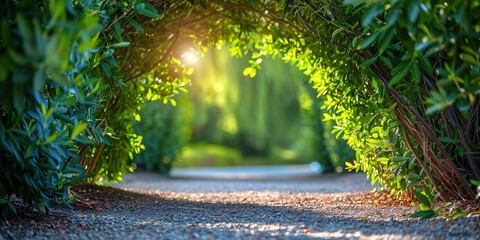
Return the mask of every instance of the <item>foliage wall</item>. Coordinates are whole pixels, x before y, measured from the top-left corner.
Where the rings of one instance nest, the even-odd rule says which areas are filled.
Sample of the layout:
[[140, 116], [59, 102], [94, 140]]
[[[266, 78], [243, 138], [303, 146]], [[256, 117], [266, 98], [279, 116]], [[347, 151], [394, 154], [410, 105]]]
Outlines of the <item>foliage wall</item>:
[[63, 2], [24, 1], [18, 2], [8, 1], [0, 6], [0, 14], [5, 17], [1, 20], [0, 87], [3, 91], [0, 95], [0, 157], [0, 208], [3, 216], [17, 211], [10, 198], [12, 193], [34, 207], [48, 210], [49, 203], [64, 204], [73, 200], [68, 192], [68, 187], [78, 182], [82, 177], [83, 169], [79, 167], [78, 146], [88, 145], [91, 141], [82, 132], [88, 126], [96, 128], [95, 117], [90, 113], [96, 109], [101, 96], [98, 80], [85, 74], [92, 68], [88, 62], [92, 59], [94, 42], [93, 38], [100, 30], [97, 17], [88, 17], [91, 5], [85, 4], [75, 4]]
[[[10, 197], [15, 196], [23, 200], [25, 205], [48, 211], [49, 205], [70, 203], [74, 199], [68, 190], [69, 186], [77, 184], [82, 180], [108, 182], [121, 179], [121, 175], [131, 170], [129, 162], [140, 149], [140, 137], [133, 132], [132, 117], [139, 109], [145, 96], [152, 98], [163, 96], [166, 101], [177, 87], [165, 86], [170, 79], [156, 85], [152, 75], [152, 68], [142, 69], [130, 68], [135, 76], [128, 75], [125, 69], [130, 61], [124, 48], [129, 46], [133, 35], [144, 33], [141, 23], [160, 16], [157, 9], [165, 11], [165, 8], [156, 8], [144, 1], [24, 1], [7, 1], [0, 6], [2, 16], [0, 38], [0, 83], [2, 91], [0, 99], [0, 154], [1, 158], [0, 167], [0, 208], [3, 216], [18, 212]], [[170, 68], [155, 68], [155, 73], [162, 77]], [[129, 82], [133, 78], [142, 76], [142, 82]], [[147, 94], [145, 84], [150, 87], [150, 95]]]
[[[356, 1], [288, 1], [290, 11], [297, 16], [311, 32], [318, 36], [320, 44], [329, 43], [331, 49], [343, 54], [342, 61], [337, 64], [323, 64], [329, 66], [317, 82], [318, 89], [327, 94], [327, 105], [338, 108], [327, 117], [337, 120], [339, 131], [344, 133], [350, 144], [357, 145], [357, 161], [351, 168], [365, 171], [374, 179], [378, 178], [381, 183], [394, 190], [413, 192], [426, 208], [436, 196], [443, 200], [456, 199], [475, 199], [470, 180], [479, 178], [477, 153], [479, 132], [478, 112], [479, 40], [478, 11], [480, 7], [480, 1], [376, 1], [372, 2]], [[329, 87], [329, 81], [345, 84], [340, 95], [332, 94], [335, 88]], [[360, 104], [365, 107], [356, 107], [348, 104]], [[342, 97], [340, 102], [335, 96]], [[358, 137], [365, 135], [363, 140]]]

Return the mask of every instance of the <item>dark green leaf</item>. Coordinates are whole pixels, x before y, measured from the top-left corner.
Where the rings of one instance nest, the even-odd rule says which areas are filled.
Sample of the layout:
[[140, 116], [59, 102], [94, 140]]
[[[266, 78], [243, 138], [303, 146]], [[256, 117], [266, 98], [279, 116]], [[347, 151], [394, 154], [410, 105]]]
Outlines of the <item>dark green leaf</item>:
[[389, 69], [393, 68], [393, 64], [391, 62], [388, 58], [384, 56], [380, 56], [380, 60], [389, 68], [391, 68]]
[[375, 32], [370, 35], [366, 37], [364, 41], [362, 41], [361, 46], [364, 49], [369, 47], [376, 41], [379, 34], [379, 32]]
[[156, 9], [151, 5], [147, 3], [141, 3], [136, 5], [135, 9], [138, 13], [148, 17], [155, 18], [160, 17], [160, 15]]
[[373, 57], [367, 60], [366, 60], [359, 65], [362, 67], [366, 67], [376, 62], [378, 58], [378, 55], [377, 55]]
[[393, 77], [389, 83], [389, 86], [394, 86], [396, 85], [406, 76], [410, 69], [410, 65], [408, 65], [403, 69], [401, 70], [394, 76]]
[[111, 45], [113, 47], [126, 47], [130, 45], [130, 42], [121, 42]]
[[446, 137], [439, 137], [439, 139], [438, 137], [439, 141], [446, 143], [458, 143], [461, 142], [457, 139], [454, 139]]
[[409, 19], [412, 23], [415, 22], [418, 17], [419, 13], [419, 2], [415, 1], [409, 1], [408, 4], [408, 13]]
[[418, 189], [414, 191], [416, 197], [419, 202], [426, 206], [430, 206], [431, 205], [431, 201], [422, 193], [421, 193]]
[[46, 81], [44, 73], [44, 69], [42, 68], [38, 68], [34, 75], [33, 82], [33, 89], [35, 92], [39, 92], [44, 86]]
[[116, 21], [114, 24], [114, 29], [113, 34], [115, 38], [118, 42], [124, 42], [123, 38], [122, 37], [122, 29], [120, 25], [119, 21]]
[[427, 58], [429, 57], [421, 56], [420, 58], [422, 66], [423, 69], [431, 76], [433, 76], [433, 67], [429, 59]]
[[418, 211], [410, 215], [410, 217], [414, 218], [429, 219], [434, 217], [437, 216], [436, 212], [433, 210], [421, 210], [423, 211]]
[[387, 49], [391, 42], [394, 36], [394, 31], [393, 29], [389, 29], [380, 40], [379, 43], [378, 49], [379, 53], [382, 53]]
[[411, 159], [411, 157], [395, 157], [391, 160], [394, 162], [402, 162], [407, 161]]
[[410, 71], [412, 76], [416, 83], [419, 83], [421, 79], [421, 75], [419, 67], [417, 63], [415, 61], [412, 65], [412, 67]]
[[365, 27], [371, 24], [372, 20], [377, 16], [383, 12], [383, 4], [372, 4], [370, 8], [368, 9], [367, 13], [363, 16], [362, 21], [362, 26]]
[[130, 25], [131, 25], [138, 31], [142, 33], [144, 33], [144, 29], [141, 24], [140, 24], [135, 20], [129, 17], [126, 17], [126, 18]]

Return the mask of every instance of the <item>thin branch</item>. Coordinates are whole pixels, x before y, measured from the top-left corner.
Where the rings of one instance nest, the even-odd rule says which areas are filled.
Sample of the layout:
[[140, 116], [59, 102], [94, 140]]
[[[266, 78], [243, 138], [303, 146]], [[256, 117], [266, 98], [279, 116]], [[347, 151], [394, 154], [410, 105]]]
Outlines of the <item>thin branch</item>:
[[348, 49], [348, 46], [344, 44], [338, 43], [328, 38], [322, 34], [317, 30], [310, 25], [303, 16], [298, 9], [296, 12], [296, 14], [300, 19], [305, 26], [312, 32], [318, 36], [322, 39], [332, 44]]

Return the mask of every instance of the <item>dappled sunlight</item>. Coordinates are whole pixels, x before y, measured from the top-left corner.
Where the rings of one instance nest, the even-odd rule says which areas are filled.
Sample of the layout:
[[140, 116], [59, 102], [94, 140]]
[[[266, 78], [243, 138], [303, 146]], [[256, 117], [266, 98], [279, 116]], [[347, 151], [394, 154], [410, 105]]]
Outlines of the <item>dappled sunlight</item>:
[[[157, 233], [162, 237], [181, 236], [195, 238], [221, 237], [225, 239], [266, 238], [317, 238], [333, 239], [337, 238], [380, 239], [424, 238], [447, 231], [452, 236], [470, 236], [453, 227], [446, 230], [441, 228], [447, 220], [437, 219], [430, 221], [428, 228], [433, 232], [425, 231], [424, 221], [410, 219], [408, 215], [414, 208], [401, 206], [387, 198], [382, 194], [370, 193], [362, 194], [342, 193], [321, 194], [313, 193], [261, 192], [192, 193], [160, 192], [138, 188], [130, 188], [126, 191], [122, 190], [101, 188], [90, 193], [102, 195], [104, 190], [109, 193], [105, 199], [105, 210], [115, 209], [115, 211], [97, 211], [92, 213], [96, 222], [110, 221], [112, 227], [127, 230], [133, 235], [142, 235], [146, 232]], [[464, 221], [456, 224], [476, 225], [475, 221]], [[159, 186], [164, 183], [156, 182]]]

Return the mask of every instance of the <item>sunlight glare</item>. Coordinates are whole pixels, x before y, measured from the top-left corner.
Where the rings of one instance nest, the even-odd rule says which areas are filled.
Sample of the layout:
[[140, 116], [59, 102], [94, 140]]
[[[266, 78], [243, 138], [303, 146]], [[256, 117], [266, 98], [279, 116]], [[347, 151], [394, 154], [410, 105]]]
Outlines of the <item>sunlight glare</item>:
[[182, 57], [183, 61], [187, 64], [189, 65], [193, 65], [197, 63], [199, 60], [198, 52], [197, 54], [195, 51], [190, 50], [186, 52], [182, 55]]

